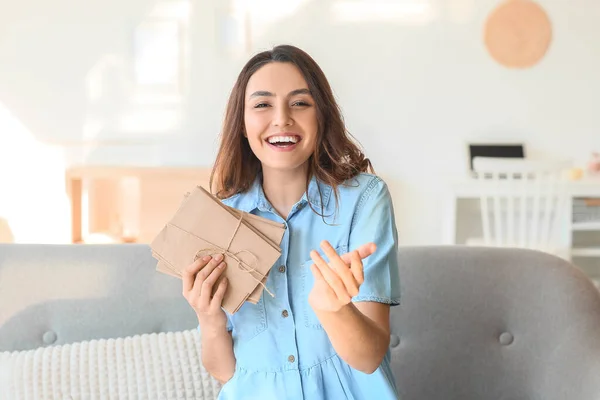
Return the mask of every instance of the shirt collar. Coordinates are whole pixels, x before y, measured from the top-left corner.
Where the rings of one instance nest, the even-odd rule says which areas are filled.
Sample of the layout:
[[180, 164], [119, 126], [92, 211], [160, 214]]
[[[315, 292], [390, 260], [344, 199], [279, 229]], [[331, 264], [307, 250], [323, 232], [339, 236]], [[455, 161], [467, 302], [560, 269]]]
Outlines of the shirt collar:
[[[246, 193], [242, 194], [243, 197], [238, 204], [239, 209], [246, 212], [250, 212], [256, 209], [263, 211], [271, 211], [272, 207], [265, 195], [262, 186], [262, 176], [258, 175], [249, 189]], [[299, 203], [304, 205], [309, 201], [317, 209], [323, 205], [323, 209], [327, 207], [333, 188], [313, 176], [310, 181], [307, 192], [304, 193]]]

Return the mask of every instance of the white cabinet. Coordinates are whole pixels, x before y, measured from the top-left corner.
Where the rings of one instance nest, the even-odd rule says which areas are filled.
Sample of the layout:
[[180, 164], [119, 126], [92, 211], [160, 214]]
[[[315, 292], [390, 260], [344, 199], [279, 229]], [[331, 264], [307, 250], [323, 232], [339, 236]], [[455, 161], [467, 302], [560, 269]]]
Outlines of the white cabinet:
[[[564, 246], [568, 253], [567, 257], [575, 264], [580, 266], [594, 278], [600, 279], [600, 178], [588, 178], [580, 180], [567, 182], [566, 188], [568, 195], [564, 205], [568, 217], [560, 231], [563, 232]], [[481, 233], [481, 222], [479, 200], [482, 189], [482, 183], [474, 179], [466, 179], [454, 183], [449, 187], [446, 196], [444, 228], [444, 244], [465, 244], [468, 237]]]

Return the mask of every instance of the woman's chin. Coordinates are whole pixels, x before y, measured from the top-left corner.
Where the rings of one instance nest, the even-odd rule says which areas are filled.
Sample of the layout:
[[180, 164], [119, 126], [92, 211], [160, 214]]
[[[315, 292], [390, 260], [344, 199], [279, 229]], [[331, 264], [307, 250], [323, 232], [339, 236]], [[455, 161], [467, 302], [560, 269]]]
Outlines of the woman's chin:
[[281, 160], [278, 162], [274, 160], [270, 160], [270, 162], [266, 163], [264, 162], [262, 163], [263, 171], [266, 170], [278, 173], [293, 173], [295, 172], [305, 174], [308, 160], [292, 162], [292, 160]]

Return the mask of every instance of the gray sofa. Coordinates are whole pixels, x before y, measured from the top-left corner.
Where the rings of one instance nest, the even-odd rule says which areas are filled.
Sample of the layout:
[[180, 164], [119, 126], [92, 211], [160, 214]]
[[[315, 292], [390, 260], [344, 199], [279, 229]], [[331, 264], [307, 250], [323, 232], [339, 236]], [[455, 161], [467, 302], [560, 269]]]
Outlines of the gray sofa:
[[[400, 270], [402, 282], [402, 305], [393, 309], [391, 342], [394, 371], [403, 400], [503, 399], [586, 400], [600, 399], [600, 294], [581, 271], [562, 260], [549, 255], [529, 250], [432, 246], [400, 248]], [[195, 316], [181, 295], [180, 281], [155, 272], [155, 261], [146, 245], [0, 245], [0, 399], [70, 398], [75, 399], [100, 398], [184, 398], [213, 399], [217, 394], [220, 386], [208, 376], [199, 363], [198, 337]]]

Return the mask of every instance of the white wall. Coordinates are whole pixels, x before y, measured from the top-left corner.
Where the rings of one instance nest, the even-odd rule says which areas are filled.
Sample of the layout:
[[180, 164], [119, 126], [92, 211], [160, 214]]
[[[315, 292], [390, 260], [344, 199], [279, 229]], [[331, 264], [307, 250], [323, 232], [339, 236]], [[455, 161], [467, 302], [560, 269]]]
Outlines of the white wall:
[[[525, 141], [529, 155], [571, 158], [582, 163], [593, 149], [600, 150], [600, 122], [595, 112], [600, 91], [600, 29], [600, 3], [593, 0], [542, 0], [553, 24], [554, 36], [549, 52], [539, 65], [527, 70], [511, 70], [494, 63], [482, 43], [484, 18], [500, 2], [491, 0], [398, 0], [393, 2], [416, 14], [391, 16], [389, 12], [357, 21], [340, 21], [335, 12], [342, 0], [256, 0], [251, 28], [250, 50], [225, 43], [221, 34], [229, 6], [226, 0], [194, 1], [190, 16], [190, 81], [181, 107], [173, 110], [180, 115], [179, 126], [149, 134], [143, 129], [123, 135], [113, 122], [131, 111], [129, 78], [123, 74], [132, 57], [130, 41], [134, 27], [154, 8], [154, 0], [87, 0], [26, 0], [19, 2], [0, 0], [0, 107], [4, 107], [23, 125], [21, 130], [4, 128], [0, 118], [0, 146], [11, 146], [14, 135], [30, 134], [32, 139], [51, 150], [64, 150], [64, 163], [175, 165], [209, 165], [213, 158], [225, 101], [239, 68], [253, 52], [283, 42], [301, 46], [314, 56], [328, 76], [342, 105], [350, 132], [362, 143], [378, 171], [389, 182], [395, 199], [401, 244], [432, 244], [441, 242], [442, 209], [439, 197], [451, 178], [462, 175], [466, 165], [465, 142], [470, 141]], [[112, 60], [98, 82], [111, 89], [99, 103], [91, 104], [87, 76]], [[94, 133], [86, 124], [92, 114], [105, 121], [105, 129]], [[0, 196], [10, 195], [4, 188]], [[85, 138], [87, 145], [78, 145]]]

